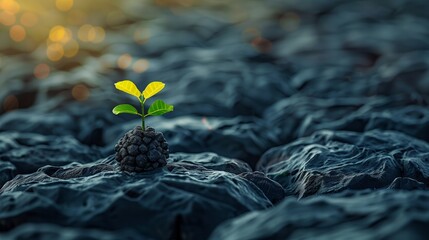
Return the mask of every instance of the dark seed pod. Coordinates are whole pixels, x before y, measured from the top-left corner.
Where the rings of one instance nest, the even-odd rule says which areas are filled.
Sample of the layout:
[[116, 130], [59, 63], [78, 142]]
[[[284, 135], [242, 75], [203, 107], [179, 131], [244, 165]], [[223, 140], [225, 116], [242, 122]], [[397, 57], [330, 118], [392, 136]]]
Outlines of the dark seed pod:
[[132, 172], [141, 172], [153, 170], [162, 167], [166, 165], [169, 154], [168, 144], [165, 139], [162, 133], [154, 131], [155, 129], [148, 127], [145, 132], [139, 125], [132, 130], [126, 133], [118, 142], [115, 147], [116, 159], [120, 164], [122, 170]]

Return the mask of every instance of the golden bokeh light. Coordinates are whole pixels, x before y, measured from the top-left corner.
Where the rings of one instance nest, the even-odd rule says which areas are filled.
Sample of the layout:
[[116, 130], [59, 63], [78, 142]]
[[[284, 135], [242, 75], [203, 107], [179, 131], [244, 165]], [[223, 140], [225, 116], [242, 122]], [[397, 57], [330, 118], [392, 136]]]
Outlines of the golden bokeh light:
[[62, 44], [58, 43], [49, 43], [47, 49], [47, 55], [49, 60], [54, 61], [59, 61], [64, 55], [64, 50]]
[[26, 12], [21, 16], [20, 21], [20, 23], [25, 26], [27, 27], [31, 27], [35, 26], [38, 22], [38, 16], [35, 14], [30, 12]]
[[0, 15], [0, 21], [3, 25], [10, 26], [14, 24], [15, 24], [16, 20], [16, 19], [15, 15], [7, 12], [1, 12]]
[[149, 61], [145, 59], [140, 59], [138, 60], [133, 64], [132, 68], [134, 72], [138, 73], [142, 73], [146, 71], [149, 67]]
[[95, 35], [94, 40], [93, 38], [92, 42], [97, 43], [99, 43], [103, 41], [105, 37], [105, 32], [103, 28], [101, 27], [94, 27]]
[[19, 108], [19, 102], [18, 98], [14, 95], [10, 95], [6, 97], [3, 102], [3, 110], [6, 111], [4, 112], [9, 111]]
[[148, 30], [140, 29], [138, 29], [134, 31], [133, 37], [135, 42], [139, 44], [143, 44], [147, 43], [150, 37], [150, 34]]
[[51, 28], [49, 35], [49, 40], [50, 40], [54, 42], [62, 42], [64, 43], [69, 41], [72, 37], [72, 32], [68, 29], [62, 26], [58, 25]]
[[86, 25], [81, 26], [78, 32], [78, 39], [84, 42], [91, 42], [98, 43], [103, 41], [105, 37], [105, 30], [101, 27], [96, 27], [89, 24], [84, 24]]
[[14, 14], [18, 13], [20, 9], [20, 4], [14, 0], [1, 0], [0, 3], [0, 8], [4, 10], [4, 11], [9, 13]]
[[78, 101], [84, 101], [89, 98], [90, 92], [90, 91], [88, 87], [83, 84], [78, 84], [73, 87], [71, 92], [74, 99]]
[[85, 24], [79, 28], [78, 34], [78, 38], [82, 41], [87, 42], [85, 41], [89, 41], [88, 38], [89, 33], [92, 28], [92, 25], [86, 24]]
[[64, 45], [64, 56], [68, 58], [74, 57], [78, 52], [79, 48], [79, 46], [78, 42], [73, 39], [71, 40], [65, 44]]
[[24, 40], [26, 36], [26, 32], [24, 28], [20, 25], [14, 25], [14, 26], [10, 28], [9, 34], [11, 39], [16, 42], [20, 42]]
[[87, 41], [92, 42], [96, 39], [97, 32], [96, 32], [95, 28], [91, 26], [88, 30], [86, 38]]
[[106, 40], [108, 31], [105, 26], [107, 23], [107, 18], [115, 18], [115, 24], [120, 23], [126, 20], [126, 16], [121, 9], [117, 9], [115, 3], [107, 7], [113, 11], [106, 13], [105, 19], [94, 17], [91, 12], [96, 6], [91, 2], [79, 2], [72, 0], [27, 1], [13, 0], [0, 0], [0, 25], [4, 34], [9, 34], [10, 41], [18, 42], [21, 44], [16, 47], [24, 51], [32, 51], [38, 56], [41, 50], [44, 60], [59, 61], [64, 58], [71, 58], [76, 56], [82, 48], [92, 48], [86, 43], [99, 44]]
[[48, 77], [50, 73], [50, 68], [47, 64], [41, 63], [42, 64], [38, 64], [34, 69], [34, 76], [39, 79], [44, 79]]
[[58, 10], [63, 11], [69, 11], [73, 6], [74, 5], [74, 1], [72, 0], [56, 0], [56, 6]]
[[117, 61], [117, 64], [119, 68], [124, 69], [128, 68], [131, 64], [132, 62], [132, 58], [130, 54], [124, 54], [120, 56]]

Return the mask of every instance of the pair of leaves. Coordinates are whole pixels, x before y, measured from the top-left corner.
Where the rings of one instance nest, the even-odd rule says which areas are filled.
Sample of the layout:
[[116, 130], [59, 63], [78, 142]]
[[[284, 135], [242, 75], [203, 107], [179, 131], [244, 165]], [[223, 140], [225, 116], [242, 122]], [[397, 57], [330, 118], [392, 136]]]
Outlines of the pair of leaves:
[[[170, 112], [174, 110], [174, 106], [165, 103], [165, 102], [161, 100], [157, 100], [155, 101], [154, 101], [150, 107], [149, 106], [148, 113], [144, 116], [158, 116]], [[116, 115], [123, 113], [133, 114], [137, 115], [142, 116], [137, 110], [135, 107], [129, 104], [120, 104], [114, 108], [112, 112]]]
[[[165, 84], [161, 82], [153, 82], [149, 83], [142, 93], [133, 82], [129, 80], [125, 80], [114, 84], [117, 89], [136, 97], [137, 97], [141, 104], [143, 104], [149, 98], [155, 95], [161, 91], [165, 86]], [[174, 107], [168, 104], [161, 100], [155, 100], [149, 108], [147, 114], [143, 116], [139, 113], [135, 107], [129, 104], [122, 104], [115, 107], [112, 111], [115, 115], [123, 113], [133, 114], [138, 115], [143, 117], [150, 116], [156, 116], [164, 114], [173, 111]]]
[[155, 95], [161, 91], [165, 86], [165, 84], [157, 81], [149, 83], [143, 92], [141, 92], [133, 82], [129, 80], [125, 80], [115, 83], [115, 87], [119, 90], [129, 94], [136, 97], [141, 101], [140, 97], [143, 96], [145, 100]]

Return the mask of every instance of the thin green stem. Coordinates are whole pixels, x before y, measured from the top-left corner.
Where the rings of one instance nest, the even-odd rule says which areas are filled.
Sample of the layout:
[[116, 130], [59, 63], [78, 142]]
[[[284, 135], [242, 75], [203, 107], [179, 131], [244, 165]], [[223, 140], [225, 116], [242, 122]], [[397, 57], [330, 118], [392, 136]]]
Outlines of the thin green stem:
[[145, 111], [144, 104], [146, 100], [147, 99], [143, 99], [141, 96], [141, 102], [140, 100], [142, 112], [141, 116], [142, 118], [142, 128], [144, 132], [145, 130]]

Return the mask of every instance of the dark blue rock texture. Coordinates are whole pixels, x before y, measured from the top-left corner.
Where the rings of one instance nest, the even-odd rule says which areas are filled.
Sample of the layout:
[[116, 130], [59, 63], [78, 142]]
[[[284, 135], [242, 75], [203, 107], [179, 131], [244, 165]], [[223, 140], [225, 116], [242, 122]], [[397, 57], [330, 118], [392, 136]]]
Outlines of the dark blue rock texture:
[[[103, 43], [82, 47], [77, 57], [52, 65], [51, 73], [45, 80], [35, 79], [33, 71], [38, 58], [25, 52], [20, 45], [0, 40], [0, 240], [158, 239], [223, 240], [268, 239], [375, 239], [428, 239], [429, 211], [429, 0], [290, 0], [172, 1], [121, 1], [117, 10], [123, 14], [123, 21], [105, 23], [107, 37]], [[167, 86], [158, 97], [175, 106], [175, 111], [164, 116], [149, 118], [146, 124], [162, 132], [169, 146], [169, 159], [162, 158], [162, 167], [142, 173], [123, 172], [115, 158], [115, 146], [124, 134], [141, 124], [140, 120], [129, 116], [114, 116], [111, 112], [113, 106], [132, 101], [126, 95], [115, 90], [113, 83], [125, 79], [132, 79], [142, 89], [149, 81], [162, 80]], [[116, 60], [125, 52], [133, 56], [133, 62], [142, 57], [150, 63], [146, 72], [140, 73], [119, 67]], [[85, 101], [76, 101], [72, 93], [76, 84], [87, 86], [89, 93]], [[149, 30], [148, 41], [137, 43], [132, 34], [139, 28]], [[12, 93], [20, 105], [11, 111], [7, 101]], [[176, 4], [174, 8], [163, 6], [167, 3]], [[95, 11], [94, 17], [106, 18]]]

